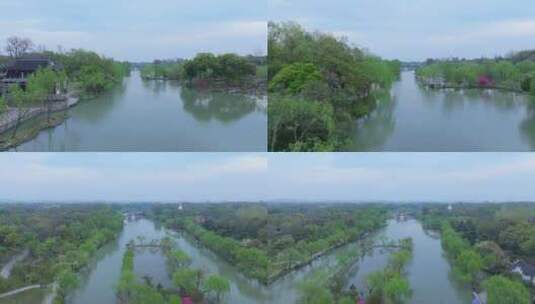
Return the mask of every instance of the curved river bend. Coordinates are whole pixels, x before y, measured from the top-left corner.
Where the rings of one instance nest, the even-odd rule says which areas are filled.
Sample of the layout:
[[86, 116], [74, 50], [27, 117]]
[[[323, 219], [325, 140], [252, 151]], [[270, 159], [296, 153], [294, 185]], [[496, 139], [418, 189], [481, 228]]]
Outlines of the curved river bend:
[[[313, 271], [335, 265], [337, 255], [343, 251], [360, 250], [360, 243], [346, 245], [315, 261], [310, 265], [281, 278], [269, 286], [265, 286], [240, 274], [235, 268], [218, 257], [210, 251], [196, 245], [196, 243], [183, 235], [158, 227], [151, 221], [144, 219], [126, 223], [118, 240], [102, 248], [82, 276], [80, 287], [68, 297], [67, 304], [91, 304], [95, 303], [114, 304], [116, 300], [114, 288], [119, 279], [122, 260], [127, 242], [140, 236], [148, 241], [170, 235], [175, 239], [177, 246], [186, 252], [192, 259], [192, 267], [203, 269], [207, 273], [217, 273], [225, 277], [230, 281], [231, 289], [224, 303], [262, 303], [296, 303], [299, 297], [298, 285], [304, 279], [312, 275]], [[397, 239], [413, 237], [414, 251], [413, 259], [408, 266], [408, 275], [413, 293], [410, 303], [423, 304], [431, 303], [458, 304], [470, 302], [470, 292], [466, 287], [457, 285], [450, 275], [450, 267], [442, 252], [439, 238], [424, 231], [417, 221], [412, 220], [404, 222], [389, 221], [388, 226], [369, 237], [375, 239]], [[134, 268], [138, 276], [148, 275], [152, 277], [155, 284], [159, 283], [168, 287], [171, 283], [165, 264], [165, 258], [157, 252], [146, 250], [136, 254]], [[365, 287], [364, 278], [371, 272], [383, 269], [386, 265], [389, 253], [379, 248], [365, 253], [351, 269], [347, 286], [354, 284], [361, 290]], [[24, 302], [39, 304], [38, 295], [34, 295], [35, 302]], [[18, 303], [12, 299], [8, 303]], [[28, 295], [19, 295], [27, 299]]]
[[163, 152], [196, 151], [266, 151], [267, 133], [267, 115], [266, 110], [267, 98], [217, 92], [201, 92], [183, 87], [176, 81], [143, 81], [136, 71], [129, 77], [125, 78], [123, 84], [93, 99], [83, 101], [68, 111], [68, 119], [60, 125], [52, 129], [41, 131], [37, 137], [12, 150], [17, 151], [159, 151]]
[[354, 151], [416, 151], [420, 152], [431, 151], [535, 151], [535, 97], [516, 93], [493, 90], [455, 90], [451, 89], [441, 90], [430, 89], [419, 86], [415, 81], [414, 72], [403, 72], [400, 80], [393, 85], [390, 99], [381, 101], [375, 110], [367, 117], [357, 120], [353, 137], [353, 144], [346, 149]]

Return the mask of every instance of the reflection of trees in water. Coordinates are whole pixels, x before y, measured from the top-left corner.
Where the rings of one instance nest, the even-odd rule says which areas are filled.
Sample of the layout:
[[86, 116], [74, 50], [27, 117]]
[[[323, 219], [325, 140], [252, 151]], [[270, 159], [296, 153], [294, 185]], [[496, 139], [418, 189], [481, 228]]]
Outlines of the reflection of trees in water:
[[177, 90], [180, 86], [180, 84], [178, 81], [170, 80], [141, 80], [142, 85], [144, 89], [151, 92], [155, 95], [158, 96], [162, 93], [166, 93], [167, 92], [169, 88]]
[[392, 134], [395, 128], [395, 122], [394, 111], [397, 101], [396, 97], [386, 97], [384, 100], [380, 100], [375, 110], [372, 111], [367, 117], [359, 119], [357, 122], [355, 133], [350, 150], [357, 151], [369, 151], [381, 149]]
[[209, 121], [213, 119], [226, 123], [237, 120], [254, 111], [257, 110], [258, 105], [255, 97], [243, 95], [222, 93], [220, 92], [201, 92], [186, 88], [183, 87], [180, 94], [183, 101], [183, 109], [194, 116], [193, 117], [200, 121]]
[[529, 144], [530, 150], [535, 150], [535, 96], [529, 96], [527, 99], [527, 103], [526, 116], [519, 126], [520, 131], [523, 139]]
[[433, 103], [443, 101], [443, 110], [450, 113], [458, 109], [463, 109], [465, 105], [469, 104], [474, 105], [482, 104], [485, 106], [492, 107], [498, 110], [513, 110], [518, 107], [518, 103], [525, 97], [521, 94], [496, 90], [466, 89], [442, 89], [442, 90], [422, 88], [421, 93], [424, 101]]
[[78, 119], [94, 123], [98, 122], [104, 119], [106, 114], [112, 109], [116, 106], [117, 101], [121, 99], [121, 96], [123, 96], [126, 90], [126, 86], [124, 83], [114, 87], [111, 91], [103, 93], [97, 97], [87, 100], [83, 101], [78, 105], [73, 108], [71, 113], [75, 114], [77, 119]]

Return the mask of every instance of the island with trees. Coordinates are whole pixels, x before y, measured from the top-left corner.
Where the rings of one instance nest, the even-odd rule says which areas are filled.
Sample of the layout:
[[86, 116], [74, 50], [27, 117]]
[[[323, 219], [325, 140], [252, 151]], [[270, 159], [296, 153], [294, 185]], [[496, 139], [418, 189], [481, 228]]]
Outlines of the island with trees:
[[266, 58], [263, 56], [241, 56], [230, 53], [218, 55], [211, 53], [200, 53], [191, 59], [163, 60], [155, 60], [153, 63], [141, 65], [141, 77], [146, 80], [178, 80], [190, 87], [198, 89], [242, 93], [258, 95], [266, 95], [266, 89], [267, 73]]
[[308, 32], [298, 24], [293, 22], [283, 23], [270, 22], [268, 28], [268, 74], [269, 86], [268, 129], [269, 133], [268, 146], [269, 151], [329, 151], [340, 150], [348, 144], [354, 119], [369, 114], [383, 96], [388, 95], [391, 85], [400, 75], [401, 63], [396, 60], [390, 61], [381, 59], [363, 49], [351, 46], [346, 39], [336, 37], [330, 34], [318, 32]]
[[[206, 273], [201, 269], [191, 267], [191, 257], [179, 248], [169, 236], [162, 239], [146, 243], [132, 240], [127, 246], [123, 259], [120, 278], [116, 288], [117, 292], [117, 303], [142, 304], [148, 303], [155, 304], [206, 303], [221, 303], [225, 294], [230, 291], [230, 284], [227, 279], [217, 274], [212, 274]], [[172, 278], [173, 286], [169, 288], [165, 288], [159, 283], [153, 282], [152, 278], [145, 276], [141, 277], [136, 271], [134, 267], [134, 261], [136, 253], [141, 250], [146, 250], [146, 248], [157, 248], [167, 261], [167, 271]]]
[[[123, 77], [129, 74], [129, 63], [119, 62], [99, 55], [93, 52], [80, 49], [65, 52], [60, 49], [56, 52], [35, 48], [33, 43], [30, 39], [17, 37], [9, 37], [5, 49], [9, 56], [0, 58], [0, 150], [5, 150], [15, 146], [36, 136], [40, 130], [56, 126], [65, 120], [66, 116], [55, 114], [75, 105], [80, 98], [90, 98], [112, 88], [122, 82]], [[21, 124], [29, 120], [46, 116], [32, 127], [20, 131]]]
[[269, 284], [285, 274], [304, 266], [333, 249], [361, 238], [383, 226], [388, 213], [380, 208], [356, 207], [309, 208], [302, 205], [290, 206], [281, 206], [220, 204], [222, 205], [190, 205], [187, 212], [182, 212], [173, 208], [154, 208], [154, 219], [163, 223], [169, 228], [187, 232], [217, 254], [234, 265], [245, 274], [265, 284]]

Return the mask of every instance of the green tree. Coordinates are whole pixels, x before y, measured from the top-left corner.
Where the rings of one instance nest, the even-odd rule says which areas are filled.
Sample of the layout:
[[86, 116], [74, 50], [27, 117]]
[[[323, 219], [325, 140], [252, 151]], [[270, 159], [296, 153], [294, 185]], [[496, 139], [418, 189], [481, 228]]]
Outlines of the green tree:
[[273, 92], [291, 94], [293, 95], [301, 93], [308, 83], [318, 81], [322, 79], [322, 76], [318, 68], [312, 64], [308, 63], [293, 63], [282, 68], [274, 77], [270, 82], [269, 86], [269, 90]]
[[173, 275], [173, 281], [176, 286], [180, 288], [186, 293], [191, 295], [195, 290], [197, 288], [198, 274], [199, 271], [197, 270], [186, 268], [181, 268], [176, 271]]
[[203, 284], [204, 286], [204, 290], [208, 293], [214, 293], [217, 303], [220, 303], [222, 298], [224, 294], [230, 292], [230, 284], [226, 278], [222, 277], [214, 274], [207, 277]]
[[175, 269], [189, 266], [191, 263], [191, 258], [183, 251], [178, 249], [173, 251], [172, 251], [169, 256], [170, 261], [174, 268]]
[[487, 304], [528, 304], [531, 302], [530, 298], [530, 294], [527, 288], [523, 284], [519, 282], [513, 281], [502, 276], [493, 276], [484, 282], [484, 286], [487, 292], [488, 298]]
[[279, 99], [275, 98], [270, 101], [268, 108], [268, 115], [269, 145], [270, 151], [309, 150], [313, 150], [318, 143], [327, 142], [333, 139], [335, 131], [335, 122], [333, 118], [333, 109], [331, 105], [326, 103], [303, 101], [295, 99], [285, 98]]
[[77, 287], [79, 283], [79, 279], [77, 275], [71, 271], [70, 270], [66, 270], [59, 274], [58, 279], [58, 295], [59, 295], [61, 299], [65, 299], [67, 293]]
[[400, 304], [405, 303], [410, 299], [411, 291], [409, 282], [406, 278], [402, 278], [399, 274], [393, 277], [388, 279], [384, 287], [384, 292], [386, 296], [390, 299], [392, 303]]

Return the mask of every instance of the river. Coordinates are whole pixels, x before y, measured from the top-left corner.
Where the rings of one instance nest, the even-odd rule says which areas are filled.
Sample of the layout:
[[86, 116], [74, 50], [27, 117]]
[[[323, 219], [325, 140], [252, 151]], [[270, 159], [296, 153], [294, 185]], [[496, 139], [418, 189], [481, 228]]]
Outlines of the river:
[[517, 93], [494, 90], [479, 90], [475, 89], [457, 90], [438, 90], [421, 87], [416, 82], [413, 71], [402, 72], [401, 79], [393, 85], [390, 98], [381, 101], [376, 108], [369, 116], [356, 121], [352, 145], [346, 150], [357, 151], [507, 151], [535, 151], [535, 97]]
[[[138, 72], [134, 71], [130, 77], [125, 78], [123, 84], [93, 99], [82, 101], [76, 106], [68, 111], [68, 119], [60, 125], [52, 129], [41, 131], [36, 138], [20, 145], [13, 151], [134, 151], [138, 152], [149, 151], [174, 152], [183, 151], [266, 151], [267, 133], [267, 97], [260, 98], [253, 96], [216, 92], [201, 92], [183, 87], [176, 81], [143, 81]], [[27, 122], [27, 128], [36, 122]]]
[[[225, 303], [295, 303], [299, 297], [298, 285], [303, 279], [312, 275], [314, 270], [332, 266], [336, 263], [336, 257], [341, 251], [356, 250], [360, 247], [357, 242], [340, 248], [314, 262], [310, 265], [283, 277], [269, 286], [265, 286], [254, 280], [246, 278], [231, 265], [219, 258], [212, 252], [196, 245], [194, 241], [182, 235], [157, 226], [149, 220], [143, 219], [126, 223], [122, 232], [118, 239], [100, 250], [85, 272], [81, 274], [82, 280], [79, 288], [70, 295], [67, 302], [71, 304], [116, 303], [114, 288], [119, 278], [122, 260], [127, 242], [141, 235], [148, 241], [170, 235], [175, 239], [177, 246], [187, 253], [192, 259], [192, 267], [203, 269], [207, 273], [217, 273], [227, 278], [230, 282], [231, 288], [230, 292], [225, 298]], [[443, 256], [439, 238], [424, 231], [417, 221], [398, 222], [391, 220], [385, 228], [369, 237], [376, 239], [399, 239], [412, 236], [414, 247], [413, 259], [408, 266], [408, 275], [413, 291], [412, 303], [446, 303], [450, 304], [469, 303], [471, 293], [467, 288], [457, 285], [451, 277], [448, 261]], [[136, 254], [134, 268], [138, 276], [149, 275], [153, 278], [153, 282], [167, 286], [171, 284], [165, 265], [165, 257], [156, 251], [145, 250]], [[354, 284], [360, 289], [364, 288], [364, 278], [371, 272], [385, 268], [389, 253], [380, 249], [375, 249], [364, 256], [354, 265], [347, 286]]]

